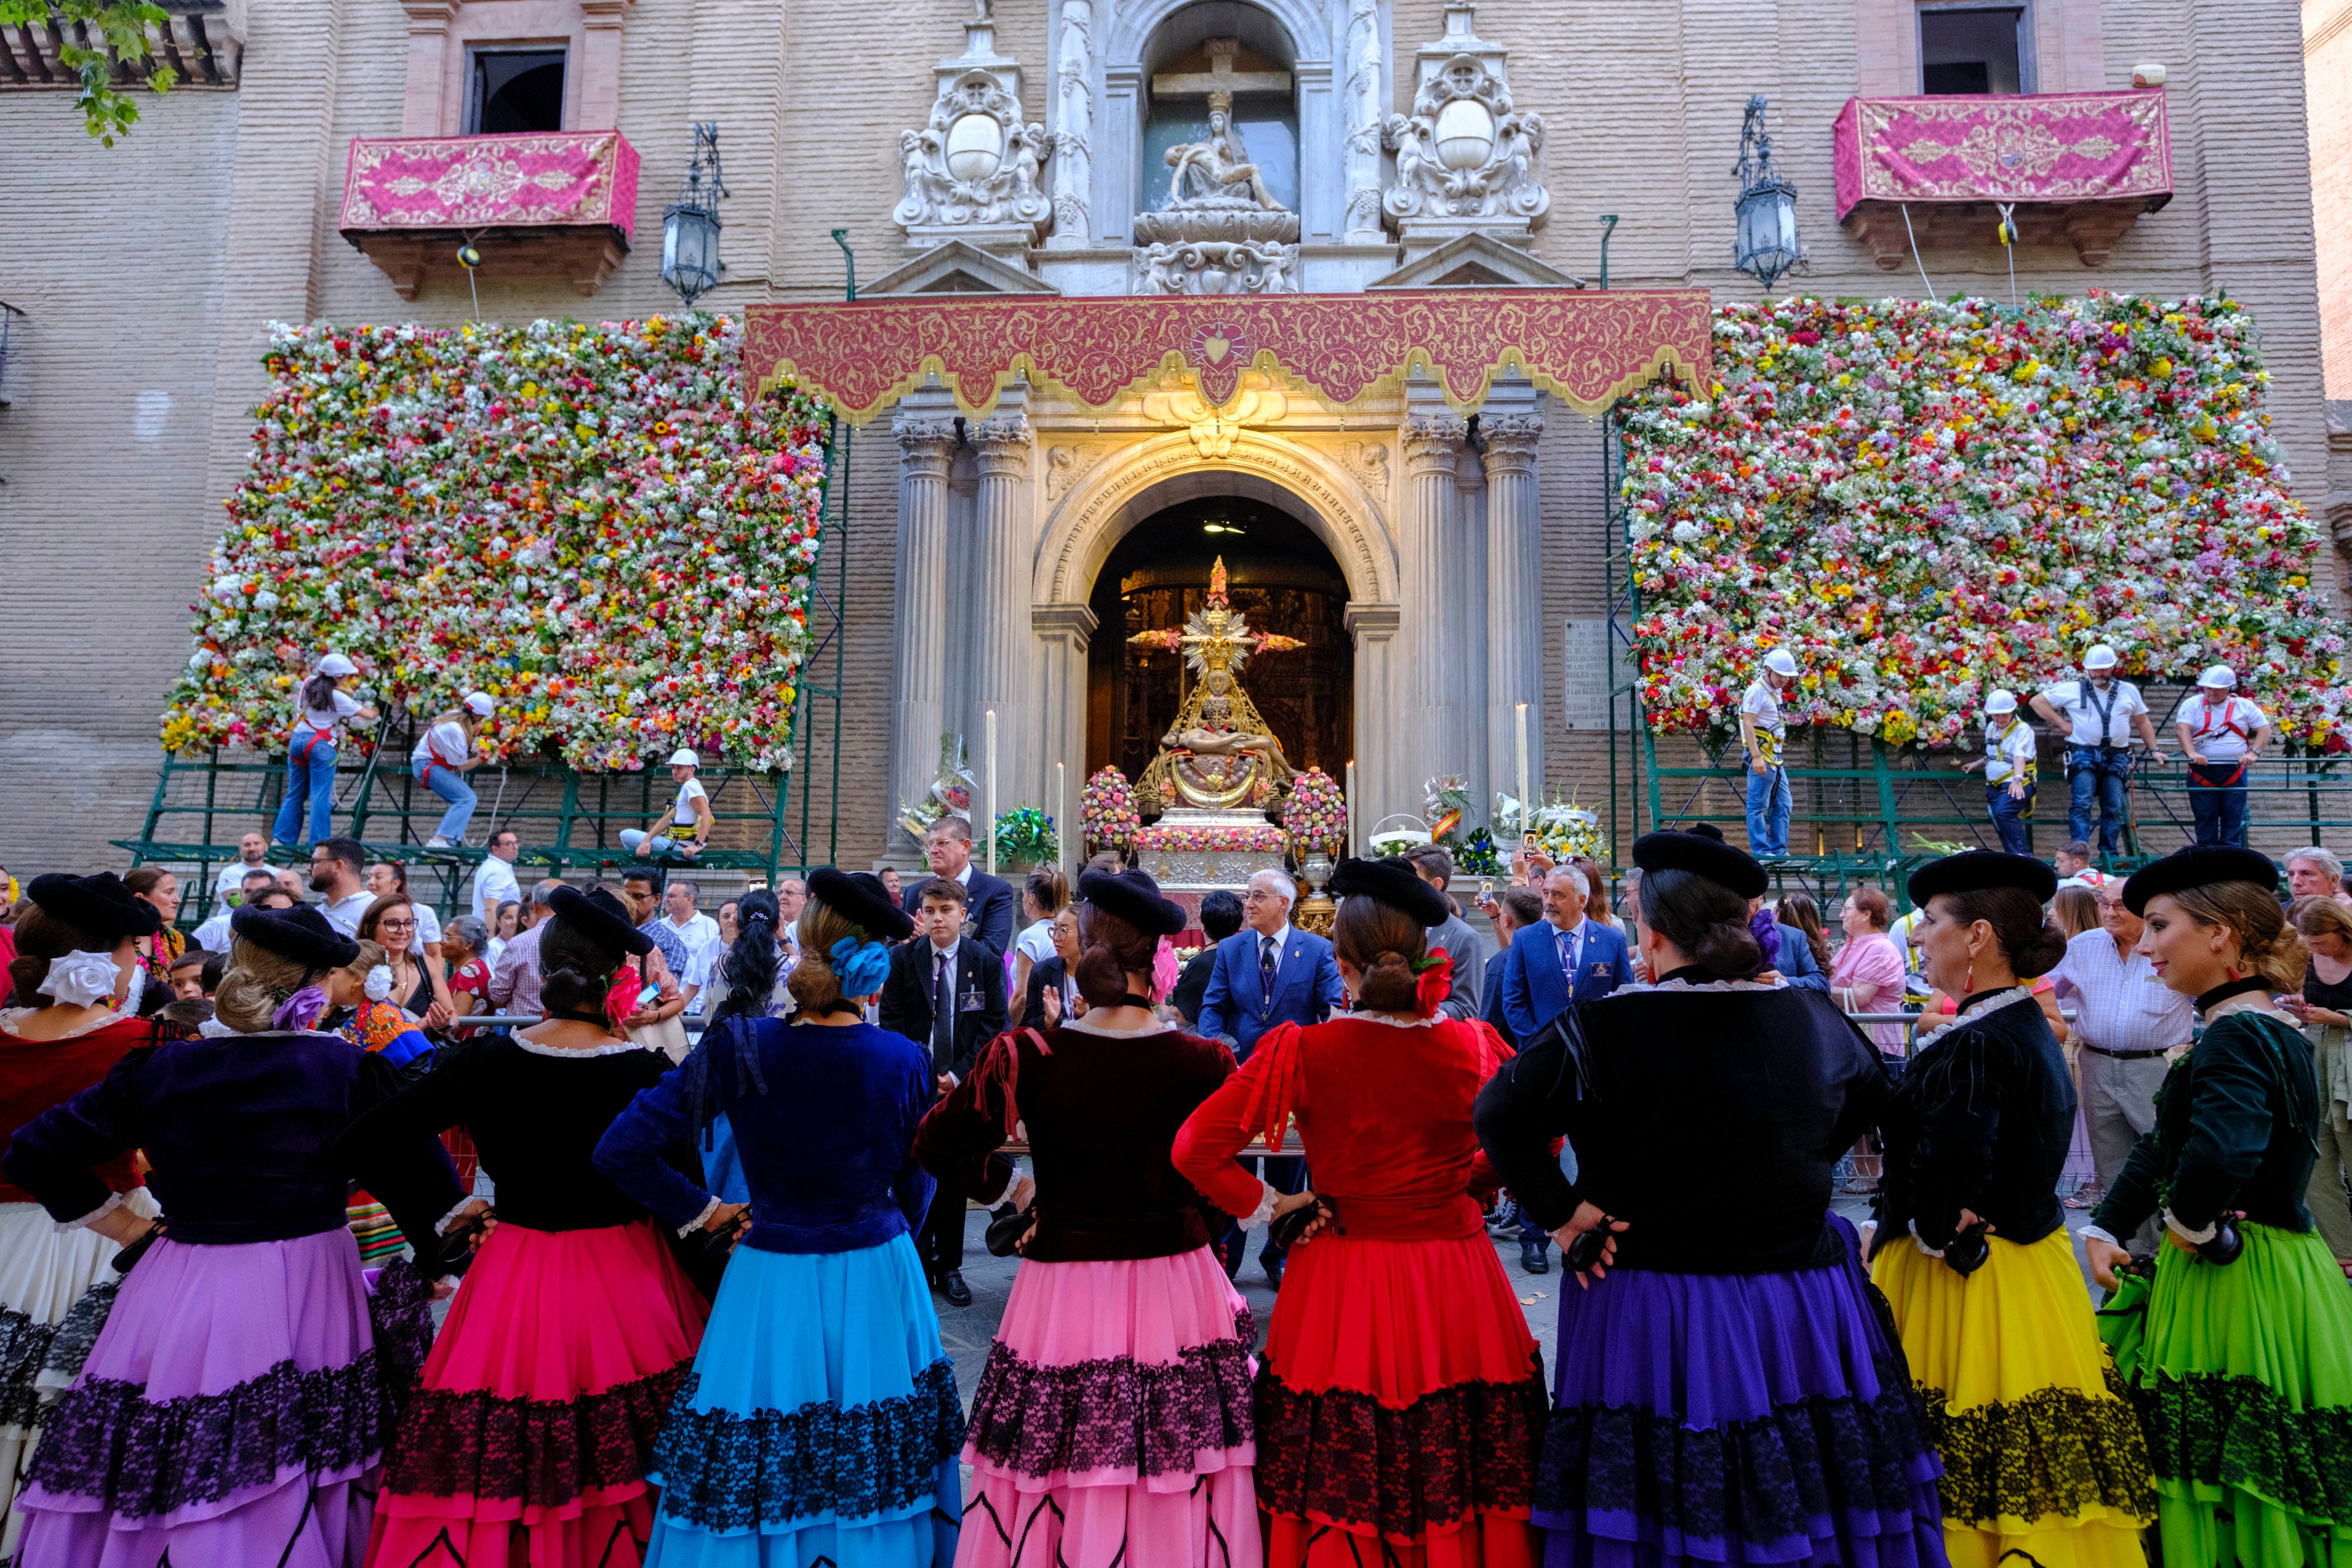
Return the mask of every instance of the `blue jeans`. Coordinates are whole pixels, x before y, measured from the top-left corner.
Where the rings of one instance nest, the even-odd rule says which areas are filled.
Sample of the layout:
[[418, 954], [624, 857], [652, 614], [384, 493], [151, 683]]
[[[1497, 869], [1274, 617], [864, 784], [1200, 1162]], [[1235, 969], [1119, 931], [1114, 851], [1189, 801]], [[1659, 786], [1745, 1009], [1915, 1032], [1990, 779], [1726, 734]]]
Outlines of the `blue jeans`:
[[2195, 841], [2200, 845], [2245, 846], [2248, 807], [2243, 760], [2234, 759], [2226, 763], [2188, 766], [2189, 797], [2195, 822]]
[[2011, 799], [2007, 782], [1986, 784], [1989, 815], [1998, 832], [2002, 851], [2014, 855], [2030, 855], [2030, 840], [2025, 820], [2036, 792], [2034, 786], [2028, 786], [2024, 800]]
[[1750, 767], [1747, 780], [1746, 816], [1750, 854], [1760, 856], [1780, 856], [1788, 853], [1788, 831], [1792, 810], [1792, 798], [1784, 767], [1775, 766], [1764, 774], [1756, 774]]
[[478, 799], [463, 775], [436, 761], [430, 761], [415, 777], [449, 804], [441, 819], [434, 835], [454, 844], [461, 841]]
[[307, 796], [309, 810], [308, 842], [314, 843], [331, 835], [331, 820], [337, 753], [331, 738], [303, 725], [298, 726], [289, 743], [287, 779], [283, 801], [271, 834], [277, 842], [292, 845], [306, 841], [296, 837], [302, 828], [303, 804]]
[[2126, 783], [2130, 768], [2129, 752], [2123, 748], [2105, 749], [2087, 747], [2069, 747], [2065, 757], [2070, 787], [2069, 837], [2088, 842], [2090, 839], [2095, 791], [2099, 804], [2099, 849], [2110, 853], [2117, 852], [2125, 812]]

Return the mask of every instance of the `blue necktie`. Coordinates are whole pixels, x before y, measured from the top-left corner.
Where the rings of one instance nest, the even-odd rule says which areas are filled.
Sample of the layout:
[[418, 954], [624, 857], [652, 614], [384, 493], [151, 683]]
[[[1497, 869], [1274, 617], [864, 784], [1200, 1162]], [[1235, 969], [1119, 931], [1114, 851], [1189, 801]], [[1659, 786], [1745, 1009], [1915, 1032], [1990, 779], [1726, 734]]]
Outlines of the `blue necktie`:
[[1276, 946], [1273, 936], [1262, 936], [1260, 954], [1261, 985], [1261, 1018], [1268, 1017], [1275, 990], [1275, 982], [1276, 971]]

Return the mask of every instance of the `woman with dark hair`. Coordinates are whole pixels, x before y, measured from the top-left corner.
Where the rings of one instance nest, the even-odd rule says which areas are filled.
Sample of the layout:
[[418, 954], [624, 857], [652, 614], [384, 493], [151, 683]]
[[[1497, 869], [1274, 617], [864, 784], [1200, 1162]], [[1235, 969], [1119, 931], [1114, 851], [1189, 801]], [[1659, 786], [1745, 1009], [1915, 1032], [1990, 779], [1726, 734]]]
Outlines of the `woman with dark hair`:
[[[916, 1156], [950, 1189], [1036, 1197], [1017, 1246], [1024, 1257], [975, 1396], [963, 1458], [975, 1471], [958, 1568], [997, 1568], [1016, 1563], [1129, 1563], [1135, 1568], [1250, 1568], [1258, 1559], [1248, 1366], [1252, 1333], [1247, 1311], [1210, 1249], [1211, 1231], [1195, 1192], [1171, 1164], [1171, 1145], [1188, 1116], [1234, 1071], [1231, 1051], [1156, 1018], [1151, 974], [1157, 945], [1188, 922], [1145, 872], [1086, 872], [1080, 879], [1078, 986], [1090, 1005], [1085, 1017], [1000, 1036], [973, 1072], [923, 1120]], [[1037, 1178], [1019, 1181], [1000, 1150], [1017, 1124], [1025, 1128]]]
[[378, 716], [373, 706], [362, 704], [339, 689], [341, 682], [358, 674], [356, 666], [341, 653], [325, 653], [299, 690], [297, 720], [289, 738], [284, 800], [272, 829], [273, 842], [292, 847], [301, 843], [305, 800], [308, 804], [309, 841], [315, 842], [330, 836], [337, 749], [344, 726], [352, 719], [373, 723]]
[[1028, 920], [1015, 939], [1008, 996], [1012, 998], [1012, 1021], [1037, 1026], [1045, 1021], [1025, 1011], [1029, 980], [1034, 967], [1054, 958], [1056, 951], [1053, 935], [1055, 917], [1069, 902], [1069, 885], [1060, 868], [1048, 866], [1034, 871], [1027, 879], [1022, 898]]
[[[137, 1018], [137, 1003], [148, 981], [135, 945], [159, 928], [159, 915], [110, 873], [79, 879], [53, 874], [34, 878], [16, 931], [17, 945], [6, 974], [20, 1004], [0, 1012], [0, 1160], [5, 1160], [11, 1131], [103, 1079], [125, 1051], [169, 1038], [163, 1025]], [[63, 1385], [41, 1377], [52, 1351], [70, 1354], [72, 1347], [56, 1343], [60, 1325], [117, 1254], [117, 1243], [89, 1228], [59, 1228], [24, 1188], [0, 1177], [0, 1562], [14, 1562], [21, 1520], [12, 1502], [37, 1437], [44, 1407]], [[149, 1219], [158, 1212], [127, 1150], [97, 1173], [130, 1213]]]
[[[793, 1020], [735, 1013], [712, 1025], [690, 1056], [615, 1120], [596, 1150], [597, 1169], [682, 1234], [700, 1228], [714, 1249], [734, 1244], [694, 1368], [667, 1412], [647, 1479], [662, 1488], [649, 1556], [699, 1564], [842, 1563], [870, 1568], [942, 1568], [953, 1558], [962, 1496], [957, 1458], [962, 1425], [953, 1374], [912, 1237], [933, 1186], [908, 1153], [917, 1124], [938, 1093], [924, 1047], [865, 1021], [864, 1010], [889, 971], [888, 942], [905, 939], [913, 925], [872, 874], [814, 871], [797, 926], [802, 957], [790, 975]], [[727, 1203], [662, 1156], [678, 1139], [700, 1133], [723, 1113], [733, 1128], [750, 1194], [749, 1205]]]
[[737, 936], [721, 958], [710, 988], [704, 994], [709, 1000], [706, 1028], [730, 1015], [784, 1017], [793, 1007], [782, 966], [783, 948], [779, 937], [780, 904], [773, 891], [756, 887], [744, 893], [735, 903]]
[[1832, 965], [1832, 952], [1818, 906], [1810, 895], [1801, 891], [1784, 893], [1778, 902], [1776, 911], [1778, 923], [1793, 927], [1801, 933], [1818, 967], [1826, 973]]
[[[1850, 1226], [1828, 1211], [1833, 1166], [1884, 1105], [1888, 1084], [1876, 1053], [1824, 992], [1753, 980], [1764, 958], [1748, 917], [1768, 877], [1745, 852], [1693, 833], [1663, 831], [1639, 839], [1638, 945], [1654, 980], [1578, 1004], [1500, 1071], [1479, 1098], [1475, 1124], [1486, 1152], [1530, 1218], [1552, 1230], [1579, 1288], [1561, 1291], [1556, 1403], [1544, 1438], [1534, 1518], [1549, 1533], [1547, 1562], [1656, 1564], [1771, 1563], [1942, 1568], [1937, 1457], [1918, 1428], [1899, 1352], [1873, 1312]], [[1554, 1152], [1562, 1133], [1575, 1150], [1577, 1178], [1564, 1176]]]
[[2048, 864], [2030, 857], [1972, 850], [1924, 865], [1908, 880], [1909, 899], [1925, 912], [1915, 936], [1929, 982], [1962, 1000], [1954, 1020], [1922, 1035], [1880, 1122], [1886, 1166], [1872, 1251], [1874, 1279], [1887, 1299], [1946, 1472], [1939, 1484], [1948, 1554], [1957, 1568], [1990, 1568], [2006, 1557], [2095, 1568], [2136, 1568], [2145, 1560], [2139, 1533], [2156, 1514], [2146, 1449], [2130, 1406], [2112, 1388], [2055, 1188], [2070, 1144], [2077, 1101], [2060, 1046], [2026, 983], [2063, 958], [2066, 940], [2042, 912], [2058, 879]]
[[[614, 984], [636, 973], [624, 959], [652, 946], [611, 893], [562, 887], [540, 944], [546, 1021], [514, 1033], [495, 1030], [444, 1050], [424, 1078], [353, 1123], [337, 1145], [342, 1162], [365, 1168], [383, 1165], [393, 1150], [464, 1124], [496, 1186], [497, 1210], [388, 1448], [369, 1563], [401, 1568], [418, 1563], [528, 1561], [537, 1568], [621, 1568], [640, 1562], [651, 1534], [653, 1508], [646, 1477], [662, 1417], [689, 1369], [708, 1312], [702, 1296], [671, 1256], [663, 1227], [593, 1166], [593, 1150], [617, 1115], [667, 1071], [667, 1059], [630, 1042], [614, 1021], [635, 1009]], [[679, 1168], [695, 1169], [692, 1147], [682, 1138], [668, 1156]]]
[[440, 1144], [424, 1135], [386, 1145], [379, 1164], [354, 1171], [327, 1155], [349, 1121], [397, 1091], [394, 1069], [343, 1040], [310, 1028], [328, 1005], [320, 980], [351, 960], [356, 946], [311, 906], [278, 913], [247, 904], [232, 915], [231, 966], [215, 998], [217, 1034], [126, 1052], [99, 1083], [18, 1128], [0, 1166], [62, 1226], [89, 1228], [126, 1248], [146, 1241], [156, 1225], [116, 1195], [109, 1174], [139, 1149], [166, 1220], [124, 1281], [77, 1377], [54, 1407], [18, 1505], [27, 1516], [19, 1561], [47, 1568], [170, 1563], [180, 1568], [243, 1568], [258, 1563], [355, 1568], [369, 1539], [373, 1472], [400, 1397], [404, 1366], [431, 1330], [415, 1276], [401, 1336], [371, 1321], [371, 1309], [402, 1304], [399, 1298], [371, 1299], [343, 1208], [353, 1174], [388, 1199], [420, 1258], [440, 1256], [436, 1219], [470, 1209]]
[[[1540, 1355], [1482, 1223], [1482, 1201], [1498, 1185], [1478, 1156], [1470, 1116], [1478, 1092], [1510, 1052], [1489, 1025], [1439, 1013], [1452, 985], [1449, 956], [1428, 950], [1429, 930], [1448, 919], [1448, 901], [1402, 861], [1342, 861], [1329, 884], [1340, 900], [1333, 936], [1337, 966], [1356, 1009], [1318, 1026], [1280, 1025], [1259, 1039], [1247, 1063], [1194, 1113], [1175, 1142], [1175, 1166], [1214, 1204], [1248, 1226], [1312, 1208], [1290, 1256], [1255, 1384], [1258, 1502], [1270, 1520], [1267, 1558], [1277, 1568], [1404, 1562], [1516, 1568], [1533, 1561], [1529, 1511], [1546, 1406]], [[1293, 1119], [1317, 1189], [1283, 1197], [1235, 1160], [1258, 1134], [1278, 1152]]]
[[138, 866], [123, 875], [123, 885], [134, 895], [156, 908], [161, 918], [158, 930], [137, 940], [138, 958], [147, 972], [148, 1006], [136, 1010], [151, 1011], [170, 995], [170, 967], [186, 950], [186, 936], [173, 923], [177, 916], [180, 894], [178, 878], [166, 869], [152, 865]]
[[446, 997], [446, 973], [438, 958], [424, 951], [419, 941], [420, 924], [414, 901], [405, 892], [379, 896], [362, 915], [355, 935], [359, 939], [376, 943], [383, 949], [383, 963], [390, 971], [392, 986], [387, 998], [429, 1030], [445, 1029], [455, 1014]]
[[[2259, 852], [2199, 845], [2145, 866], [2125, 883], [2124, 904], [2146, 923], [2139, 946], [2167, 988], [2193, 998], [2204, 1028], [2158, 1092], [2156, 1124], [2139, 1138], [2083, 1238], [2095, 1279], [2115, 1291], [2099, 1321], [2146, 1427], [2156, 1479], [2162, 1555], [2166, 1563], [2338, 1564], [2352, 1557], [2352, 1295], [2305, 1205], [2323, 1109], [2310, 1048], [2271, 996], [2297, 988], [2307, 952], [2278, 904], [2275, 867]], [[2120, 1239], [2160, 1211], [2164, 1236], [2151, 1280], [2137, 1272]]]

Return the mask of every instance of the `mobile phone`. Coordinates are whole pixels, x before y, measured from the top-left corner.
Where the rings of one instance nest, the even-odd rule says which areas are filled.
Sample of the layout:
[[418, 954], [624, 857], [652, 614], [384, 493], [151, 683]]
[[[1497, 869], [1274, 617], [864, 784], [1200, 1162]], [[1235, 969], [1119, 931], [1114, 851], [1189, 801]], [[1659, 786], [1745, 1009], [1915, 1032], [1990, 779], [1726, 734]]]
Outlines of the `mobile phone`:
[[1536, 850], [1538, 846], [1537, 836], [1531, 831], [1523, 835], [1522, 847], [1528, 850]]

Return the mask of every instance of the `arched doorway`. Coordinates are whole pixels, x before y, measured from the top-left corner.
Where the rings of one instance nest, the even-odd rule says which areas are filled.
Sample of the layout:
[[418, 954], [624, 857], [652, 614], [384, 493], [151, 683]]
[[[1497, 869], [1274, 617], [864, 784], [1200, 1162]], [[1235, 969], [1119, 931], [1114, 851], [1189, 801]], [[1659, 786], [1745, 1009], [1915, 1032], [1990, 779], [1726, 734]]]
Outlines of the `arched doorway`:
[[[1181, 655], [1131, 646], [1134, 632], [1180, 625], [1205, 601], [1213, 563], [1224, 560], [1230, 601], [1254, 630], [1297, 638], [1303, 648], [1253, 655], [1243, 674], [1244, 685], [1293, 765], [1339, 774], [1354, 753], [1354, 645], [1345, 620], [1349, 591], [1339, 562], [1314, 531], [1273, 504], [1232, 495], [1207, 495], [1179, 501], [1145, 518], [1120, 538], [1097, 575], [1089, 603], [1097, 622], [1088, 640], [1087, 770], [1115, 765], [1132, 780], [1150, 764], [1189, 691], [1191, 675]], [[1157, 812], [1158, 802], [1143, 802], [1147, 816]]]

